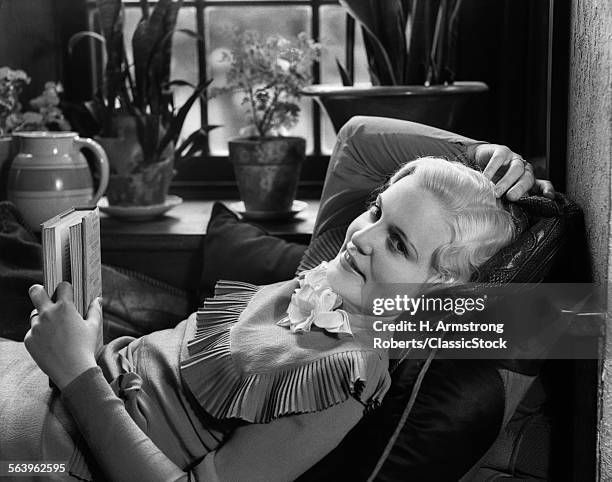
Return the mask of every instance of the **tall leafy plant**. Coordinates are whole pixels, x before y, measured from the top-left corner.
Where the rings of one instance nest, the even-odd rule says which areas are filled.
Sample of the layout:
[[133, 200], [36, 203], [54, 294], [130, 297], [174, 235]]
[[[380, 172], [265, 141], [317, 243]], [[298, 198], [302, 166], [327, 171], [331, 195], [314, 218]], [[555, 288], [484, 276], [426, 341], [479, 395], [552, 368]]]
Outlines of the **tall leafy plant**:
[[[170, 80], [170, 72], [172, 49], [172, 38], [175, 33], [181, 33], [199, 40], [199, 36], [190, 29], [176, 29], [177, 17], [183, 0], [159, 0], [151, 10], [146, 0], [141, 0], [140, 4], [142, 15], [131, 40], [133, 63], [128, 62], [123, 33], [124, 27], [124, 7], [121, 0], [96, 0], [101, 32], [79, 32], [72, 37], [69, 44], [70, 52], [82, 38], [92, 38], [104, 44], [104, 73], [100, 87], [88, 108], [98, 122], [100, 135], [104, 137], [114, 137], [118, 136], [119, 116], [132, 115], [136, 122], [139, 141], [143, 150], [143, 163], [148, 164], [159, 162], [169, 155], [176, 145], [175, 160], [180, 160], [185, 156], [192, 156], [205, 148], [207, 132], [213, 127], [204, 127], [191, 134], [180, 146], [176, 146], [183, 124], [190, 109], [199, 98], [204, 98], [210, 81], [204, 81], [198, 85], [193, 85], [183, 80]], [[179, 86], [192, 86], [193, 92], [181, 107], [174, 105], [173, 88]]]
[[[456, 49], [458, 18], [462, 0], [339, 0], [362, 29], [371, 79], [374, 85], [400, 85], [419, 84], [432, 85], [453, 83], [455, 76]], [[345, 72], [342, 79], [349, 79]]]

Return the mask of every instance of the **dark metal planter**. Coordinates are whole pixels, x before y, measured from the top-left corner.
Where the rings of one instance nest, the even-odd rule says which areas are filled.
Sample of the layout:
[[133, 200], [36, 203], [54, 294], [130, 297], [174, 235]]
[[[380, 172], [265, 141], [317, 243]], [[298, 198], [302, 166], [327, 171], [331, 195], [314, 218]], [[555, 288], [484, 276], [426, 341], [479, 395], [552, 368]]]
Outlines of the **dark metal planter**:
[[336, 132], [353, 116], [361, 115], [387, 117], [417, 122], [452, 131], [457, 130], [457, 122], [460, 111], [472, 97], [483, 94], [488, 91], [488, 86], [481, 82], [456, 82], [450, 86], [439, 85], [427, 87], [418, 85], [396, 86], [355, 86], [349, 87], [329, 85], [314, 85], [306, 88], [303, 93], [308, 96], [314, 96], [328, 114]]
[[258, 212], [285, 213], [290, 211], [295, 197], [301, 170], [301, 166], [305, 156], [305, 139], [298, 137], [276, 137], [261, 139], [234, 139], [229, 142], [229, 158], [233, 165], [240, 194], [247, 211]]

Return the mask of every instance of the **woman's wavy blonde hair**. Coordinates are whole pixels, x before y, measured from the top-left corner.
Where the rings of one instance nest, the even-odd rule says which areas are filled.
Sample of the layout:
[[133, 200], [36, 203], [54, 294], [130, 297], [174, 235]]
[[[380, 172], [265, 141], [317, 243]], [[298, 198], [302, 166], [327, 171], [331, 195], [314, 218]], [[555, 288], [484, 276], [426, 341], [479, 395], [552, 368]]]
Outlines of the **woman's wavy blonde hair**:
[[482, 174], [460, 163], [435, 157], [422, 157], [403, 165], [390, 179], [388, 186], [407, 176], [415, 176], [420, 186], [428, 190], [440, 201], [447, 214], [446, 219], [451, 229], [451, 242], [441, 246], [434, 251], [432, 258], [432, 266], [436, 273], [428, 282], [433, 283], [460, 283], [469, 281], [470, 277], [481, 265], [512, 240], [514, 235], [514, 224], [510, 215], [495, 196], [494, 184]]

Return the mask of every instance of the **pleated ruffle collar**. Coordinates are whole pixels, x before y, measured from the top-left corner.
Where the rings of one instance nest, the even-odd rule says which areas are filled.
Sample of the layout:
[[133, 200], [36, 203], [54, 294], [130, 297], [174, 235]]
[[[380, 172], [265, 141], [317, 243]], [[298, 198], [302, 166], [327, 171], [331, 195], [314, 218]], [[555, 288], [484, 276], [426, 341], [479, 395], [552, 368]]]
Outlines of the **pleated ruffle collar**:
[[[217, 419], [237, 419], [254, 423], [265, 423], [282, 416], [320, 411], [347, 400], [351, 395], [367, 407], [377, 406], [390, 386], [386, 352], [372, 349], [371, 331], [353, 325], [354, 336], [339, 336], [317, 328], [306, 334], [294, 333], [276, 323], [286, 316], [291, 297], [299, 286], [298, 279], [289, 281], [261, 287], [241, 282], [221, 282], [217, 285], [214, 298], [208, 299], [197, 314], [196, 323], [187, 330], [180, 369], [185, 384], [205, 411]], [[366, 401], [362, 396], [366, 385], [370, 395]]]

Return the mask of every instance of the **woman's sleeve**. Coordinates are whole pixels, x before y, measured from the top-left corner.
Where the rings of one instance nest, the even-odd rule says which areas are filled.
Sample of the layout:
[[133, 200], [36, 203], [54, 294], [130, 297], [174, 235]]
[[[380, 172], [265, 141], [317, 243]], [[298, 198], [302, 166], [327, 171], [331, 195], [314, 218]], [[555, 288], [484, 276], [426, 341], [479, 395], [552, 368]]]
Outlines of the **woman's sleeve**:
[[329, 164], [313, 238], [332, 227], [347, 224], [364, 210], [364, 203], [372, 192], [386, 182], [391, 174], [397, 170], [401, 164], [421, 156], [439, 156], [451, 159], [461, 159], [465, 162], [473, 162], [471, 148], [480, 142], [453, 133], [413, 122], [385, 118], [360, 116], [352, 118], [340, 131]]
[[189, 472], [185, 472], [168, 458], [135, 423], [125, 409], [122, 401], [114, 393], [106, 381], [99, 367], [94, 367], [82, 374], [63, 390], [62, 396], [90, 449], [107, 478], [114, 481], [188, 481], [215, 482], [219, 480], [269, 482], [294, 479], [309, 468], [339, 444], [342, 439], [363, 415], [363, 404], [352, 398], [319, 412], [309, 413], [279, 418], [265, 424], [247, 424], [234, 431], [227, 442], [197, 465]]
[[122, 400], [117, 397], [103, 375], [99, 366], [86, 371], [69, 384], [62, 392], [62, 398], [68, 407], [78, 426], [80, 432], [105, 475], [112, 481], [132, 481], [136, 480], [159, 481], [169, 481], [190, 480], [189, 476], [162, 453], [146, 434], [141, 430], [126, 411]]
[[[352, 397], [344, 401], [321, 411], [278, 418], [267, 424], [249, 424], [239, 427], [215, 454], [215, 465], [220, 481], [244, 482], [270, 482], [294, 480], [334, 449], [363, 416], [364, 406]], [[337, 460], [338, 464], [351, 463], [344, 460]]]

